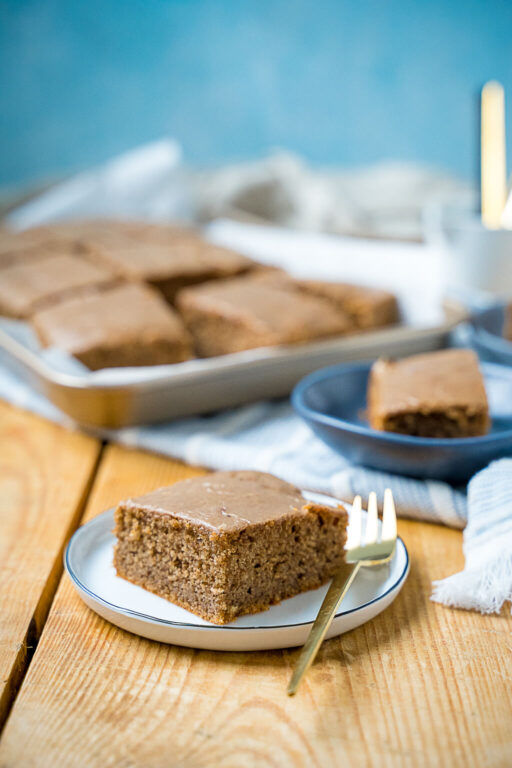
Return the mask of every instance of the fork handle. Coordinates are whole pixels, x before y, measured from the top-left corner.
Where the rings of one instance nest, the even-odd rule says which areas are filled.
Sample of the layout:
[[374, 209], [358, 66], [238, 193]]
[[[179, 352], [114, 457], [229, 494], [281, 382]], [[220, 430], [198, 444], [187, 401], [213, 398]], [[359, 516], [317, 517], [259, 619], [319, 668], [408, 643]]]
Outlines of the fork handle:
[[333, 579], [324, 599], [306, 642], [302, 649], [287, 690], [288, 695], [292, 696], [296, 693], [303, 677], [312, 664], [323, 641], [337, 610], [350, 587], [361, 565], [360, 560], [358, 562], [344, 565]]

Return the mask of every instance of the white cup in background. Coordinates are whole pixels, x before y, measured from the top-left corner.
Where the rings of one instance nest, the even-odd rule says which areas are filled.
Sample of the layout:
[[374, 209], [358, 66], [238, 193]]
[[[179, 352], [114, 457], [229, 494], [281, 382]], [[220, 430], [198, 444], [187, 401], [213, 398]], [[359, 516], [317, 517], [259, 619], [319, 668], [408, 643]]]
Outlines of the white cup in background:
[[439, 252], [444, 276], [445, 292], [450, 295], [472, 295], [490, 299], [512, 299], [512, 230], [488, 230], [483, 226], [479, 215], [475, 209], [446, 205], [436, 204], [428, 207], [424, 213], [425, 241]]

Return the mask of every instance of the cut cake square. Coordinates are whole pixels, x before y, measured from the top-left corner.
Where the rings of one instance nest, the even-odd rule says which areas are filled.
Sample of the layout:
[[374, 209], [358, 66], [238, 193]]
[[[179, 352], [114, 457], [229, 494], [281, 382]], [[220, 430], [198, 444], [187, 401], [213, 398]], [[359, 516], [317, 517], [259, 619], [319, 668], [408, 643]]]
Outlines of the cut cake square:
[[31, 320], [43, 345], [59, 347], [75, 357], [92, 370], [109, 367], [153, 365], [175, 363], [190, 359], [193, 355], [191, 339], [179, 316], [154, 289], [147, 286], [127, 283], [104, 291], [98, 294], [69, 300], [35, 314]]
[[451, 438], [476, 436], [485, 434], [489, 428], [488, 404], [483, 378], [478, 365], [478, 359], [472, 351], [461, 349], [450, 349], [417, 355], [396, 361], [378, 360], [371, 369], [368, 390], [369, 423], [374, 429], [426, 437]]
[[0, 270], [0, 314], [20, 319], [29, 317], [38, 310], [74, 295], [93, 291], [114, 284], [116, 279], [110, 270], [90, 262], [75, 253], [60, 253], [39, 259], [10, 265]]
[[281, 277], [263, 273], [230, 280], [218, 281], [182, 290], [177, 297], [176, 304], [193, 337], [198, 355], [205, 357], [227, 354], [258, 347], [311, 341], [346, 334], [350, 327], [347, 317], [324, 300], [289, 289], [287, 285], [281, 284]]
[[344, 548], [346, 540], [347, 513], [341, 505], [336, 508], [307, 501], [295, 487], [269, 474], [251, 471], [218, 472], [202, 477], [188, 479], [139, 497], [120, 502], [115, 513], [115, 534], [117, 538], [114, 563], [118, 575], [214, 623], [225, 624], [244, 614], [262, 611], [286, 598], [320, 586], [335, 574], [344, 561]]

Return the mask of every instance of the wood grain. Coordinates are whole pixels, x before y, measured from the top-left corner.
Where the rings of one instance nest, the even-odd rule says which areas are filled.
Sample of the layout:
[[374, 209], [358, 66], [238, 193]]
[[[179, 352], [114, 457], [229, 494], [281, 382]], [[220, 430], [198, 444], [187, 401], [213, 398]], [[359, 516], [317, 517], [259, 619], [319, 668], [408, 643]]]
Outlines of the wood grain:
[[0, 401], [0, 729], [22, 678], [32, 651], [39, 637], [62, 571], [62, 549], [81, 512], [101, 445], [91, 438], [64, 430], [32, 415], [13, 409]]
[[[437, 526], [400, 521], [400, 531], [410, 550], [412, 561], [411, 575], [400, 596], [384, 614], [349, 634], [326, 642], [297, 697], [290, 698], [284, 693], [296, 651], [245, 653], [215, 653], [162, 645], [123, 632], [103, 621], [82, 604], [65, 576], [60, 585], [36, 653], [6, 727], [0, 750], [1, 768], [52, 766], [118, 768], [187, 768], [265, 766], [275, 768], [341, 766], [510, 766], [512, 751], [512, 621], [508, 615], [487, 617], [443, 608], [429, 601], [431, 579], [448, 575], [462, 565], [460, 534]], [[87, 511], [87, 518], [105, 509], [126, 494], [138, 493], [198, 471], [163, 459], [111, 447], [105, 452]]]

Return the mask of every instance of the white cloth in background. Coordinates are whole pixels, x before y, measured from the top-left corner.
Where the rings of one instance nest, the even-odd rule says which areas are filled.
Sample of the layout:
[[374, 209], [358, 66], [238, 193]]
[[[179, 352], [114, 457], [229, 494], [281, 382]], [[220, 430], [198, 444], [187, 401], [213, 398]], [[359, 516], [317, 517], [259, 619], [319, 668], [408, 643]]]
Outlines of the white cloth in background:
[[345, 170], [311, 168], [300, 158], [289, 153], [278, 152], [262, 160], [229, 166], [218, 170], [193, 174], [190, 179], [196, 213], [200, 219], [207, 220], [224, 217], [231, 214], [260, 218], [273, 223], [303, 230], [328, 232], [363, 237], [421, 240], [423, 231], [422, 216], [426, 206], [443, 201], [471, 201], [472, 186], [441, 171], [414, 164], [386, 161], [368, 167]]
[[[392, 165], [345, 173], [314, 172], [290, 156], [203, 174], [181, 168], [179, 147], [164, 141], [135, 151], [62, 184], [11, 214], [9, 223], [20, 228], [60, 218], [107, 215], [159, 219], [174, 218], [205, 219], [235, 210], [298, 227], [373, 236], [420, 237], [421, 208], [431, 197], [442, 193], [465, 194], [468, 188], [441, 175], [413, 167]], [[349, 463], [318, 440], [293, 412], [288, 402], [263, 402], [210, 416], [101, 433], [113, 441], [158, 452], [213, 469], [249, 468], [270, 471], [299, 486], [350, 500], [357, 492], [366, 497], [371, 489], [382, 495], [385, 487], [392, 487], [400, 514], [461, 528], [469, 520], [464, 535], [465, 571], [436, 584], [434, 599], [447, 604], [491, 613], [512, 597], [512, 474], [512, 460], [501, 460], [478, 474], [471, 483], [469, 495], [444, 483], [392, 476]], [[340, 240], [327, 236], [294, 233], [219, 221], [208, 230], [211, 238], [271, 262], [280, 263], [298, 274], [307, 274], [311, 264], [319, 277], [343, 277], [355, 280], [362, 267], [367, 281], [394, 287], [401, 281], [408, 283], [410, 309], [432, 311], [432, 298], [440, 293], [438, 266], [432, 253], [424, 247], [392, 243], [351, 242], [352, 257], [341, 262], [337, 256]], [[0, 368], [0, 398], [71, 427], [69, 419], [2, 364]], [[409, 247], [410, 269], [415, 281], [397, 266], [397, 252]], [[46, 358], [64, 367], [70, 363], [49, 350]]]
[[182, 154], [180, 146], [172, 140], [161, 140], [141, 147], [114, 158], [101, 166], [78, 174], [52, 187], [42, 194], [11, 212], [6, 219], [7, 224], [15, 229], [24, 229], [54, 220], [104, 217], [161, 220], [169, 218], [187, 218], [191, 212], [187, 209], [187, 198], [183, 191], [181, 158]]
[[415, 164], [388, 161], [366, 167], [347, 170], [312, 168], [298, 156], [280, 150], [260, 160], [204, 171], [195, 170], [184, 165], [180, 146], [174, 140], [162, 139], [121, 155], [102, 166], [80, 174], [58, 185], [11, 213], [7, 221], [17, 229], [56, 219], [100, 216], [135, 217], [154, 219], [182, 219], [201, 223], [222, 217], [253, 218], [297, 229], [377, 238], [421, 240], [422, 236], [422, 215], [426, 206], [435, 202], [471, 200], [471, 185], [444, 172]]

